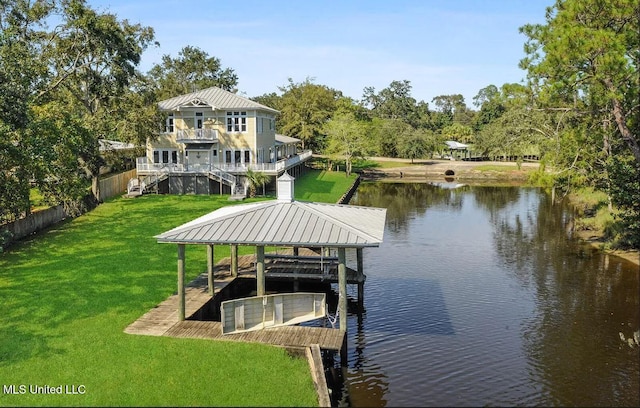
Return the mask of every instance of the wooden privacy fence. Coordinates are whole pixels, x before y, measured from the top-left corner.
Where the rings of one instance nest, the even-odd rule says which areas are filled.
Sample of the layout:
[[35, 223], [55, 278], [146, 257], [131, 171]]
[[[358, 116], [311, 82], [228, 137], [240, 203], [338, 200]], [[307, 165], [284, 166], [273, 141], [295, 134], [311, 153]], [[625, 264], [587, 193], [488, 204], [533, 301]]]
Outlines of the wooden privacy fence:
[[21, 239], [33, 233], [41, 230], [57, 223], [63, 220], [68, 216], [62, 205], [52, 207], [33, 213], [28, 216], [4, 225], [0, 226], [0, 230], [5, 230], [10, 232], [9, 242], [5, 243], [6, 246], [11, 242]]
[[124, 194], [127, 190], [127, 185], [130, 179], [137, 177], [137, 169], [133, 169], [128, 171], [121, 173], [99, 180], [100, 185], [101, 199], [105, 200], [118, 195]]
[[[4, 239], [0, 239], [0, 246], [6, 247], [12, 242], [19, 240], [62, 221], [69, 217], [62, 204], [39, 211], [33, 213], [28, 216], [0, 226], [0, 233], [5, 235]], [[127, 189], [127, 184], [130, 179], [137, 177], [136, 168], [101, 180], [99, 180], [102, 200], [104, 200], [125, 193]], [[5, 237], [8, 230], [9, 236]]]

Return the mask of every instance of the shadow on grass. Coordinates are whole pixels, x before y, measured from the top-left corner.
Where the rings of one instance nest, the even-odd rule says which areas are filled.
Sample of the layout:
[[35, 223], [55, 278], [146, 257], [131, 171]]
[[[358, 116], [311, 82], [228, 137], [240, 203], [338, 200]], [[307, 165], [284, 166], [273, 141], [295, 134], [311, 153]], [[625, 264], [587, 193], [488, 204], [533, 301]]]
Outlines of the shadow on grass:
[[307, 188], [302, 186], [297, 189], [301, 194], [302, 199], [309, 199], [312, 194], [330, 194], [333, 190], [335, 183], [331, 181], [315, 180], [313, 184], [313, 189]]
[[[0, 256], [0, 297], [3, 301], [3, 312], [0, 318], [0, 362], [4, 365], [41, 355], [64, 352], [50, 346], [60, 326], [82, 319], [108, 315], [107, 324], [114, 326], [112, 332], [120, 332], [136, 318], [174, 292], [176, 288], [176, 246], [158, 244], [153, 236], [227, 204], [226, 197], [215, 200], [208, 197], [176, 197], [158, 196], [133, 200], [119, 200], [103, 205], [79, 218], [58, 225], [26, 241], [16, 244]], [[187, 279], [191, 279], [206, 269], [206, 248], [202, 246], [187, 246]]]
[[50, 346], [54, 339], [60, 337], [43, 333], [37, 330], [29, 330], [25, 329], [18, 324], [11, 324], [0, 327], [0, 367], [7, 366], [13, 363], [41, 356], [59, 355], [64, 354], [65, 350]]

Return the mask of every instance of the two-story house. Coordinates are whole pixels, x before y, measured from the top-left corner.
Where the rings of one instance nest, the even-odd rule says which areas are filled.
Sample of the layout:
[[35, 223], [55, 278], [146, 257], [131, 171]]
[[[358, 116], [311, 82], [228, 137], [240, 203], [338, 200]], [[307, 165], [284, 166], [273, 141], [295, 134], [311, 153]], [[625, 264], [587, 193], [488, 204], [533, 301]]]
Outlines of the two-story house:
[[245, 175], [248, 169], [277, 177], [287, 170], [294, 175], [307, 159], [311, 158], [311, 151], [297, 151], [298, 139], [276, 134], [275, 127], [276, 110], [246, 98], [215, 87], [160, 101], [159, 109], [166, 113], [165, 131], [155, 140], [149, 140], [147, 144], [146, 157], [138, 158], [137, 165], [138, 176], [148, 190], [152, 186], [162, 193], [179, 194], [206, 194], [229, 193], [243, 195], [247, 184]]

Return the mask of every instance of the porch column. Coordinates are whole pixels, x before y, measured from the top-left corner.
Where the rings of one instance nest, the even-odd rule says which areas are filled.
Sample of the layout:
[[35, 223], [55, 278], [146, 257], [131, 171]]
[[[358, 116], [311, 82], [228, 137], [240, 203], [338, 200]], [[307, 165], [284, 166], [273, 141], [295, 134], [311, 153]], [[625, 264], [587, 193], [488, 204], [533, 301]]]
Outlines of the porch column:
[[214, 294], [214, 245], [209, 244], [211, 245], [207, 245], [207, 267], [208, 281], [209, 293], [213, 298]]
[[345, 248], [338, 248], [338, 275], [339, 297], [338, 307], [339, 321], [339, 326], [340, 330], [347, 332], [347, 292], [346, 261]]
[[181, 321], [185, 320], [185, 244], [178, 244], [178, 304], [178, 317]]
[[257, 292], [257, 296], [263, 296], [265, 293], [265, 287], [264, 264], [264, 246], [256, 246], [256, 270]]
[[233, 277], [237, 277], [238, 275], [238, 246], [234, 244], [233, 243], [230, 247], [231, 252], [230, 254], [230, 258], [231, 276]]

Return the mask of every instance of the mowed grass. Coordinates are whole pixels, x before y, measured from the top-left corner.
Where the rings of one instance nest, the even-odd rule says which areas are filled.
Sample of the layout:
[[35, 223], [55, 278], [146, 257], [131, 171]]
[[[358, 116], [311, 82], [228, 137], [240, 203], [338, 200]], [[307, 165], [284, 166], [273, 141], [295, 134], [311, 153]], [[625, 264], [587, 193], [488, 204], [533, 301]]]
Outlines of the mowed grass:
[[311, 170], [296, 179], [294, 189], [295, 199], [303, 201], [309, 201], [329, 203], [335, 203], [346, 192], [358, 176], [354, 173], [347, 177], [345, 172], [315, 170]]
[[[123, 333], [125, 327], [176, 291], [176, 245], [157, 243], [153, 236], [228, 204], [227, 196], [175, 196], [149, 195], [134, 199], [115, 199], [78, 218], [60, 225], [12, 248], [0, 255], [0, 296], [2, 307], [0, 320], [0, 406], [315, 406], [317, 400], [307, 361], [289, 356], [283, 349], [264, 345], [132, 335]], [[188, 281], [206, 270], [206, 248], [202, 246], [186, 246], [186, 268]], [[85, 394], [30, 394], [28, 386], [81, 387]], [[215, 246], [216, 260], [229, 255], [229, 247]], [[8, 392], [10, 385], [26, 387], [26, 393], [15, 395]], [[254, 247], [239, 247], [245, 253], [253, 252]]]

